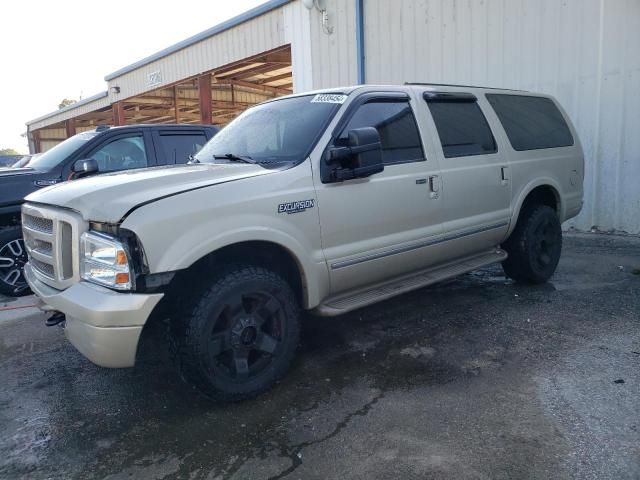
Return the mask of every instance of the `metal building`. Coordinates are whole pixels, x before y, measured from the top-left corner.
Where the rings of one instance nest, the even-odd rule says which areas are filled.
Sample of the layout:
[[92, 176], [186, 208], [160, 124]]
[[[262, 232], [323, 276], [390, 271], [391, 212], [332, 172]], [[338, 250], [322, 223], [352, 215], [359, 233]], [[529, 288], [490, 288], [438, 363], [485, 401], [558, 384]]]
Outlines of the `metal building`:
[[306, 90], [359, 83], [400, 83], [411, 81], [481, 85], [538, 91], [554, 95], [570, 113], [584, 146], [586, 163], [585, 208], [572, 225], [580, 229], [596, 228], [640, 233], [640, 136], [636, 133], [640, 120], [640, 0], [271, 0], [263, 5], [106, 76], [107, 91], [69, 107], [28, 122], [31, 151], [45, 150], [73, 133], [104, 123], [115, 125], [140, 122], [210, 122], [223, 125], [248, 106], [274, 96]]

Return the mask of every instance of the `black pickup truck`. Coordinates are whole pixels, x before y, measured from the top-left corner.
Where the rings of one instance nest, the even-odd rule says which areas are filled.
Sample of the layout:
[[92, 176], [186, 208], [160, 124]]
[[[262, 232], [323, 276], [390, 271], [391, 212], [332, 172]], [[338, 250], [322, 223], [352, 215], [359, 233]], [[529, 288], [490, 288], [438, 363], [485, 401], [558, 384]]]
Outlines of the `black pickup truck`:
[[101, 127], [75, 135], [32, 159], [22, 168], [0, 168], [0, 295], [19, 296], [27, 294], [29, 290], [23, 275], [22, 268], [27, 258], [20, 225], [20, 210], [25, 196], [38, 189], [64, 181], [89, 175], [124, 170], [185, 163], [218, 131], [215, 127], [206, 125], [135, 125], [119, 127]]

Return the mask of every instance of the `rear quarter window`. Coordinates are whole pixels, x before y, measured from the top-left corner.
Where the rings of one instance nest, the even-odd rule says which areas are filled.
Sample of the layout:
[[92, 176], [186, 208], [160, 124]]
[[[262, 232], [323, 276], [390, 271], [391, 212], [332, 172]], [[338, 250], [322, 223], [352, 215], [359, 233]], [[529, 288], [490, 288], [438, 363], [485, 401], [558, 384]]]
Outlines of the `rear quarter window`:
[[162, 150], [166, 161], [170, 164], [182, 164], [188, 162], [191, 155], [196, 155], [207, 142], [204, 132], [161, 132], [159, 134], [160, 147]]
[[486, 98], [496, 113], [514, 150], [521, 151], [571, 146], [575, 143], [571, 132], [561, 113], [553, 101], [549, 98], [519, 95], [497, 94], [487, 94]]

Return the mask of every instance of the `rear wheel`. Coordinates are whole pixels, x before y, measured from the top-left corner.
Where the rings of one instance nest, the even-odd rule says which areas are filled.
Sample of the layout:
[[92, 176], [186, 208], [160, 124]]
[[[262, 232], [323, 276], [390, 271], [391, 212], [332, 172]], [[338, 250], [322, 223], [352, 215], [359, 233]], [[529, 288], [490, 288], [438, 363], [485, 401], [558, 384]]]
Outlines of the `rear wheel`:
[[0, 294], [16, 297], [23, 296], [31, 293], [25, 278], [23, 269], [27, 259], [27, 254], [20, 226], [13, 226], [0, 229]]
[[523, 210], [515, 229], [509, 238], [501, 247], [510, 255], [502, 264], [506, 275], [518, 282], [538, 284], [546, 282], [555, 272], [560, 257], [562, 246], [562, 235], [560, 221], [554, 209], [544, 205], [537, 205]]
[[234, 266], [218, 276], [197, 302], [190, 314], [174, 322], [174, 338], [178, 364], [184, 379], [212, 398], [223, 401], [237, 401], [253, 397], [267, 390], [286, 373], [294, 356], [299, 337], [299, 309], [294, 293], [285, 280], [275, 273], [261, 267], [245, 266]]

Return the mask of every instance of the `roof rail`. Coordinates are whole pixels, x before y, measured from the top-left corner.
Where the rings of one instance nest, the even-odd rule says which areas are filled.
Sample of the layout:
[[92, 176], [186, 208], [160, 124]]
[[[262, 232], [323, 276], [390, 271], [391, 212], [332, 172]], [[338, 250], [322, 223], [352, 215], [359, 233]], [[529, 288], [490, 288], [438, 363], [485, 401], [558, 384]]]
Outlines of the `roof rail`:
[[491, 90], [510, 91], [523, 91], [525, 90], [513, 89], [501, 88], [481, 86], [474, 85], [452, 84], [435, 83], [413, 82], [405, 82], [404, 85], [430, 86], [454, 87], [475, 88], [479, 88]]

